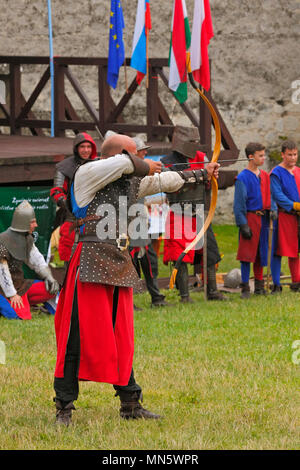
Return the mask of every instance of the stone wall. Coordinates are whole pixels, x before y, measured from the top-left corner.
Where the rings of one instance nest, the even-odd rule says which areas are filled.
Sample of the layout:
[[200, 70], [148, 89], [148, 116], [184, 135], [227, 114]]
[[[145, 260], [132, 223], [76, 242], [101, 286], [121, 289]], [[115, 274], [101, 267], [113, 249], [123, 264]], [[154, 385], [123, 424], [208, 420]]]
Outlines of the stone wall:
[[[209, 54], [212, 61], [212, 93], [226, 123], [243, 157], [243, 149], [249, 140], [263, 141], [269, 150], [280, 148], [281, 137], [288, 137], [300, 142], [300, 93], [299, 46], [300, 0], [210, 0], [215, 35], [209, 47]], [[107, 56], [109, 23], [110, 0], [52, 0], [54, 53], [63, 56]], [[49, 55], [48, 32], [47, 2], [40, 0], [2, 0], [0, 19], [0, 55]], [[169, 48], [172, 0], [151, 1], [152, 27], [149, 49], [150, 57], [167, 57]], [[127, 56], [131, 56], [131, 49], [137, 1], [122, 0], [126, 28], [124, 35]], [[92, 70], [88, 72], [82, 68], [78, 72], [80, 81], [91, 99], [98, 100]], [[164, 95], [175, 123], [188, 124], [179, 107], [168, 98], [168, 93], [165, 89]], [[29, 94], [38, 76], [33, 68], [26, 67], [23, 74], [24, 91]], [[144, 84], [131, 107], [131, 113], [139, 119], [143, 118]], [[220, 220], [230, 220], [226, 207], [232, 204], [232, 189], [220, 194], [225, 203], [224, 210], [220, 209]], [[37, 104], [37, 112], [49, 111], [49, 87]], [[113, 91], [113, 96], [119, 97], [126, 88], [123, 73], [117, 90]], [[193, 0], [186, 0], [191, 26], [193, 14]], [[196, 109], [197, 99], [191, 90], [189, 102]], [[81, 103], [75, 99], [75, 106], [80, 109]], [[128, 70], [129, 80], [134, 71]], [[240, 163], [237, 168], [244, 167]]]

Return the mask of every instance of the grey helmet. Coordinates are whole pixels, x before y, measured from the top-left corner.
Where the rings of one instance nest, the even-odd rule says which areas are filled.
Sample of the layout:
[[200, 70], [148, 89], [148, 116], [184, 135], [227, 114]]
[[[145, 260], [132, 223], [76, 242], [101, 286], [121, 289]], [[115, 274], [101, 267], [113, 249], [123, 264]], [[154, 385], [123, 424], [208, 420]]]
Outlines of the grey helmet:
[[148, 149], [152, 147], [150, 145], [146, 145], [144, 141], [139, 137], [133, 137], [134, 142], [135, 141], [137, 149], [137, 151], [143, 150], [147, 150]]
[[240, 286], [241, 280], [241, 270], [237, 268], [235, 268], [233, 269], [227, 273], [224, 279], [224, 287], [231, 288], [236, 288]]
[[35, 213], [33, 208], [27, 200], [25, 200], [17, 206], [13, 214], [12, 220], [11, 224], [10, 229], [17, 232], [28, 232], [30, 229], [30, 224], [32, 220], [36, 218]]

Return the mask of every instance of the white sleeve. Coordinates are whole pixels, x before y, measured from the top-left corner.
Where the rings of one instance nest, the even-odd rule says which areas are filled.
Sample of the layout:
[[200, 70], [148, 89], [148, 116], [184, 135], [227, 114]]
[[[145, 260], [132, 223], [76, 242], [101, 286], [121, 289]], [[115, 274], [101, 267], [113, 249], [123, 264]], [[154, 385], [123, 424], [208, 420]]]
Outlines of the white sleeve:
[[173, 192], [177, 191], [184, 185], [184, 181], [178, 173], [173, 171], [167, 171], [151, 176], [145, 176], [141, 181], [139, 189], [138, 198], [141, 198], [152, 194], [156, 194], [162, 192]]
[[119, 154], [109, 158], [90, 162], [81, 166], [75, 174], [74, 185], [74, 196], [79, 207], [84, 207], [92, 201], [97, 191], [101, 189], [110, 183], [117, 180], [124, 174], [130, 174], [134, 172], [134, 166], [129, 157], [124, 154]]
[[34, 243], [33, 246], [30, 252], [28, 262], [28, 266], [38, 274], [40, 274], [41, 269], [42, 269], [46, 266], [48, 266], [43, 256]]
[[9, 269], [8, 264], [6, 260], [1, 260], [0, 263], [0, 285], [6, 297], [9, 298], [17, 294], [17, 292], [14, 286]]

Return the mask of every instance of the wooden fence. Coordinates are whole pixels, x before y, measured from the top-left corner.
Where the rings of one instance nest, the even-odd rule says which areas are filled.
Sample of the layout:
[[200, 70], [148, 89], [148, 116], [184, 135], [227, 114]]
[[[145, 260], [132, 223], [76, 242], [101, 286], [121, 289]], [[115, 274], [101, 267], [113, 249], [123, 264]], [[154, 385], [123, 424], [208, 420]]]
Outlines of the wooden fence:
[[[149, 59], [149, 77], [146, 92], [145, 112], [146, 116], [145, 123], [137, 124], [124, 119], [124, 110], [139, 87], [135, 78], [131, 82], [122, 96], [116, 104], [111, 95], [111, 90], [106, 80], [107, 74], [107, 58], [59, 57], [54, 57], [54, 127], [55, 137], [64, 137], [67, 129], [77, 133], [84, 130], [90, 131], [95, 129], [102, 137], [108, 129], [129, 135], [142, 133], [146, 134], [148, 142], [162, 141], [164, 139], [171, 140], [174, 128], [174, 124], [164, 105], [162, 97], [159, 91], [159, 79], [169, 91], [169, 99], [176, 99], [173, 94], [168, 88], [168, 79], [165, 71], [168, 66], [168, 60], [164, 58], [155, 58]], [[0, 56], [0, 64], [8, 64], [9, 73], [0, 75], [0, 80], [5, 80], [9, 99], [9, 104], [0, 103], [0, 107], [3, 115], [0, 119], [0, 126], [9, 127], [11, 135], [22, 135], [22, 129], [30, 129], [32, 135], [40, 136], [44, 135], [44, 129], [51, 129], [51, 119], [39, 119], [33, 111], [33, 107], [41, 93], [50, 79], [49, 57], [27, 56]], [[199, 128], [201, 148], [209, 157], [212, 152], [212, 120], [209, 112], [203, 100], [199, 99], [198, 111], [196, 114], [187, 103], [181, 104], [182, 111], [188, 118], [191, 124]], [[97, 67], [98, 103], [93, 103], [87, 95], [84, 88], [71, 68], [72, 66]], [[223, 149], [219, 160], [237, 159], [239, 152], [229, 131], [218, 110], [210, 93], [206, 93], [215, 108], [221, 122], [222, 141]], [[22, 69], [24, 65], [45, 67], [37, 84], [32, 91], [28, 99], [24, 98], [21, 81]], [[74, 91], [82, 103], [89, 119], [81, 119], [66, 92], [66, 79], [70, 82]], [[126, 67], [130, 65], [130, 59], [126, 59], [125, 63]]]

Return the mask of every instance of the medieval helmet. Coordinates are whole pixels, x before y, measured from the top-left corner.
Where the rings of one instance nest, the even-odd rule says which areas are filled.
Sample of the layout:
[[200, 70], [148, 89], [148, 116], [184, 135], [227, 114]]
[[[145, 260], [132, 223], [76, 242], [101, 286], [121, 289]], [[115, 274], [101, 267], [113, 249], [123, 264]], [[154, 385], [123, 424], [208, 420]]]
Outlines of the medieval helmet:
[[137, 151], [144, 150], [146, 150], [152, 147], [150, 146], [145, 144], [143, 140], [139, 137], [134, 137], [133, 140], [135, 141], [137, 149]]
[[32, 220], [36, 218], [35, 213], [33, 208], [27, 200], [25, 200], [17, 206], [13, 214], [12, 220], [11, 224], [10, 229], [17, 232], [28, 232], [30, 229], [30, 224]]
[[172, 150], [180, 153], [189, 158], [194, 158], [197, 151], [200, 150], [200, 137], [198, 128], [196, 127], [175, 126], [172, 138]]
[[237, 268], [235, 268], [228, 272], [224, 278], [224, 286], [228, 288], [238, 288], [241, 282], [241, 270]]

